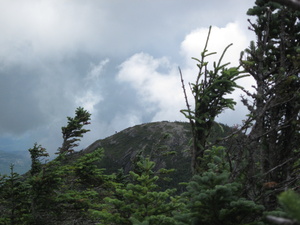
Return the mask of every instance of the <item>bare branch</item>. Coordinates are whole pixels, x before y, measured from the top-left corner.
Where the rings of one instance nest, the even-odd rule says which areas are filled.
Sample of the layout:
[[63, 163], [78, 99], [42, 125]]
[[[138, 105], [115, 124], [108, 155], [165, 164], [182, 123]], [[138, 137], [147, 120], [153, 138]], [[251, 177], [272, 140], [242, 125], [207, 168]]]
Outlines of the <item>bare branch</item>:
[[[185, 87], [182, 73], [180, 67], [178, 67], [181, 79], [182, 87], [184, 94], [185, 99], [188, 112], [189, 116], [189, 119], [190, 123], [192, 126], [193, 128], [193, 122], [191, 118], [192, 118], [191, 111], [187, 96]], [[193, 129], [192, 130], [193, 132]]]
[[289, 159], [282, 163], [276, 166], [270, 170], [263, 174], [263, 176], [264, 176], [273, 171], [280, 167], [281, 167], [292, 160], [293, 160], [293, 158], [289, 158]]

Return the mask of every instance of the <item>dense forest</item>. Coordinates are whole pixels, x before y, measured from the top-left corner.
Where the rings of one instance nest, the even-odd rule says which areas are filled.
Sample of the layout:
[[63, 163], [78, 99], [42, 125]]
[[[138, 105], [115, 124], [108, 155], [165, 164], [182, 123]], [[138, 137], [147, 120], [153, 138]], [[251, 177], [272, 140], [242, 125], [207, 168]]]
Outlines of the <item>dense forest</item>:
[[[157, 133], [150, 149], [135, 149], [127, 160], [131, 166], [122, 166], [118, 160], [110, 161], [109, 164], [115, 164], [113, 170], [105, 170], [110, 148], [103, 141], [101, 146], [96, 144], [88, 151], [74, 152], [84, 134], [90, 131], [84, 128], [90, 123], [91, 114], [82, 107], [77, 107], [74, 117], [67, 117], [67, 124], [62, 130], [63, 141], [57, 152], [57, 157], [48, 163], [48, 151], [36, 142], [29, 150], [31, 157], [31, 170], [22, 175], [15, 173], [12, 165], [9, 175], [0, 174], [0, 224], [29, 224], [33, 225], [62, 224], [86, 224], [183, 225], [192, 224], [196, 225], [289, 224], [300, 224], [299, 165], [299, 154], [300, 64], [300, 12], [289, 4], [283, 5], [278, 1], [257, 0], [254, 6], [246, 12], [256, 20], [249, 20], [249, 29], [255, 33], [256, 39], [241, 54], [239, 67], [229, 67], [229, 63], [221, 61], [230, 45], [227, 45], [218, 62], [209, 62], [209, 56], [213, 54], [207, 50], [211, 29], [208, 34], [206, 44], [199, 58], [194, 58], [199, 69], [194, 81], [187, 89], [183, 75], [179, 69], [186, 106], [182, 112], [188, 120], [190, 140], [188, 149], [175, 150], [175, 145], [166, 146], [164, 141], [169, 139], [169, 134], [165, 132]], [[248, 117], [238, 126], [230, 128], [216, 123], [215, 118], [227, 108], [233, 109], [236, 102], [228, 96], [236, 89], [241, 89], [245, 92], [240, 101], [249, 109]], [[253, 94], [236, 83], [245, 76], [253, 77], [256, 83]], [[180, 153], [189, 159], [187, 164], [176, 161], [173, 169], [168, 162]], [[173, 175], [178, 167], [183, 167], [181, 175], [185, 180]], [[187, 91], [191, 91], [193, 102], [189, 102]], [[127, 155], [119, 153], [118, 157], [125, 159]], [[124, 139], [124, 132], [117, 137]], [[179, 136], [173, 139], [179, 141]], [[184, 156], [178, 155], [178, 160]]]

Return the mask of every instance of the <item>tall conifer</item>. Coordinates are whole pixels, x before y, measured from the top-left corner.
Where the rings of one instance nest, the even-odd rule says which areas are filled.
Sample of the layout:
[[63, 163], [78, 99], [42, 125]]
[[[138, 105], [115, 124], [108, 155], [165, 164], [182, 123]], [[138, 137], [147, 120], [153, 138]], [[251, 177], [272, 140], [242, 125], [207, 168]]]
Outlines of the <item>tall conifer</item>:
[[[258, 173], [262, 175], [258, 183], [267, 182], [274, 182], [277, 184], [275, 189], [280, 192], [286, 188], [292, 187], [297, 178], [294, 169], [295, 163], [299, 156], [299, 147], [300, 143], [299, 130], [300, 90], [300, 20], [299, 22], [300, 11], [295, 11], [279, 4], [265, 0], [257, 0], [254, 7], [248, 10], [248, 15], [256, 17], [256, 22], [250, 22], [250, 28], [256, 35], [256, 42], [251, 42], [249, 47], [245, 52], [245, 57], [242, 58], [241, 62], [246, 71], [253, 77], [256, 83], [255, 93], [246, 92], [251, 98], [252, 105], [247, 98], [243, 98], [243, 103], [247, 106], [250, 111], [250, 116], [253, 122], [253, 126], [249, 136], [249, 140], [248, 145], [244, 148], [248, 148], [250, 153], [248, 161], [251, 165], [249, 167], [249, 177], [256, 178]], [[271, 203], [269, 197], [262, 197], [270, 207]]]

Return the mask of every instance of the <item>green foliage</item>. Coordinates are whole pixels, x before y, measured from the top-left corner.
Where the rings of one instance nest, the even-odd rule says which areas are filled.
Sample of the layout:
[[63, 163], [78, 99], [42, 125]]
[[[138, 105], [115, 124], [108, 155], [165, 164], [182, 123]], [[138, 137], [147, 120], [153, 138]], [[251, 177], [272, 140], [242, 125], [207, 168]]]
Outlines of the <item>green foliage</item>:
[[64, 153], [73, 152], [74, 150], [73, 148], [78, 146], [79, 144], [75, 142], [81, 141], [80, 140], [80, 138], [83, 137], [83, 134], [90, 131], [91, 130], [83, 129], [83, 126], [91, 123], [89, 122], [91, 115], [88, 111], [81, 107], [78, 107], [75, 112], [75, 114], [76, 114], [74, 118], [68, 117], [67, 116], [68, 121], [68, 125], [66, 127], [62, 127], [63, 141], [62, 147], [58, 148], [59, 153]]
[[204, 154], [204, 158], [203, 159], [206, 164], [207, 162], [208, 171], [212, 171], [222, 173], [220, 172], [228, 173], [230, 169], [229, 166], [228, 159], [227, 161], [226, 155], [225, 148], [221, 146], [212, 146], [212, 149], [207, 149]]
[[32, 224], [46, 224], [49, 219], [55, 221], [58, 213], [59, 213], [60, 209], [57, 204], [56, 198], [61, 185], [63, 184], [63, 172], [58, 162], [53, 161], [45, 166], [43, 168], [39, 173], [31, 174], [33, 175], [27, 179], [31, 187], [30, 191], [29, 196], [31, 202]]
[[290, 218], [296, 220], [299, 224], [300, 222], [300, 195], [295, 192], [291, 190], [289, 190], [280, 194], [278, 197], [279, 202], [281, 206], [282, 206], [284, 210]]
[[105, 183], [105, 177], [103, 174], [104, 169], [99, 169], [96, 164], [103, 156], [103, 150], [102, 148], [98, 148], [91, 153], [87, 154], [84, 155], [77, 160], [74, 165], [73, 168], [75, 174], [79, 179], [81, 183], [92, 187], [95, 186], [100, 186]]
[[28, 150], [30, 152], [31, 158], [31, 169], [30, 171], [31, 175], [34, 175], [40, 172], [42, 168], [42, 163], [41, 161], [43, 157], [47, 157], [50, 155], [45, 151], [47, 150], [40, 145], [36, 145], [38, 144], [36, 142], [32, 148]]
[[[254, 221], [256, 216], [263, 210], [262, 206], [257, 205], [252, 201], [247, 200], [241, 196], [242, 185], [237, 182], [229, 182], [229, 176], [228, 165], [224, 156], [224, 149], [221, 147], [214, 147], [206, 154], [205, 161], [207, 164], [209, 169], [200, 175], [195, 175], [191, 181], [187, 184], [187, 191], [182, 196], [188, 210], [182, 214], [177, 216], [178, 220], [183, 224], [231, 225], [236, 224], [247, 224]], [[251, 223], [255, 225], [260, 223]]]
[[40, 173], [34, 173], [29, 179], [29, 183], [31, 186], [30, 195], [32, 220], [30, 224], [48, 224], [48, 221], [53, 221], [49, 224], [61, 224], [62, 222], [71, 221], [75, 218], [77, 222], [84, 221], [88, 223], [92, 221], [87, 214], [89, 208], [97, 207], [97, 205], [105, 194], [105, 188], [109, 188], [109, 176], [102, 174], [103, 170], [98, 168], [95, 163], [103, 157], [103, 149], [98, 149], [91, 153], [86, 154], [74, 161], [66, 164], [66, 157], [60, 157], [43, 166], [43, 169], [38, 172]]
[[195, 110], [190, 109], [190, 105], [188, 102], [181, 72], [180, 72], [185, 96], [187, 106], [187, 110], [180, 110], [190, 122], [193, 136], [193, 142], [192, 165], [195, 173], [200, 173], [199, 169], [204, 167], [205, 165], [200, 162], [202, 158], [206, 147], [208, 137], [214, 123], [215, 117], [221, 113], [226, 108], [234, 109], [235, 101], [231, 98], [225, 97], [229, 95], [237, 88], [242, 88], [235, 82], [246, 75], [241, 75], [238, 67], [227, 68], [229, 63], [222, 64], [222, 60], [227, 50], [232, 45], [228, 45], [223, 52], [218, 62], [213, 62], [213, 70], [208, 70], [208, 62], [206, 58], [211, 55], [216, 54], [215, 52], [209, 53], [207, 47], [209, 40], [211, 29], [210, 27], [205, 46], [200, 59], [194, 58], [198, 63], [199, 72], [195, 83], [190, 84], [194, 100]]
[[29, 192], [29, 187], [26, 182], [22, 182], [20, 174], [14, 172], [14, 166], [12, 165], [10, 166], [11, 171], [8, 176], [2, 176], [0, 182], [0, 224], [23, 224], [26, 219], [30, 218], [29, 211], [30, 213], [30, 202], [27, 197]]
[[92, 211], [93, 214], [100, 218], [101, 224], [174, 224], [175, 221], [172, 215], [172, 211], [181, 207], [181, 205], [170, 195], [176, 191], [173, 189], [169, 189], [165, 191], [158, 191], [158, 186], [156, 183], [159, 177], [154, 174], [153, 170], [155, 163], [150, 161], [149, 158], [141, 158], [136, 164], [137, 167], [136, 172], [132, 171], [130, 173], [131, 182], [128, 183], [124, 186], [117, 186], [114, 196], [105, 198], [105, 204], [103, 204], [100, 211]]

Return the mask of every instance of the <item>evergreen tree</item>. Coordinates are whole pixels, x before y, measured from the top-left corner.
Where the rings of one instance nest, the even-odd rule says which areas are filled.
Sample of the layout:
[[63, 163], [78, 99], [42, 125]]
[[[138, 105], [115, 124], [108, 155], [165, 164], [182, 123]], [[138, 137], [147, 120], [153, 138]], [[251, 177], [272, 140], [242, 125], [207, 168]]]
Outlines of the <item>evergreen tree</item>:
[[280, 205], [282, 206], [284, 210], [290, 218], [295, 220], [299, 225], [300, 223], [300, 196], [296, 192], [292, 190], [288, 190], [280, 194], [278, 197]]
[[77, 147], [79, 144], [76, 142], [80, 141], [80, 138], [83, 137], [83, 134], [88, 132], [91, 130], [84, 129], [83, 126], [90, 124], [89, 120], [90, 120], [91, 115], [86, 109], [85, 111], [83, 107], [78, 107], [75, 112], [75, 114], [76, 114], [74, 118], [68, 117], [67, 116], [68, 121], [68, 125], [66, 127], [62, 127], [63, 141], [62, 147], [59, 148], [58, 151], [59, 154], [64, 153], [70, 153], [74, 152], [74, 147]]
[[[254, 7], [248, 10], [248, 14], [257, 18], [255, 24], [249, 21], [251, 25], [250, 29], [254, 31], [257, 38], [256, 42], [251, 42], [250, 47], [245, 51], [246, 57], [242, 58], [241, 62], [246, 71], [255, 79], [256, 83], [255, 94], [247, 93], [249, 97], [251, 97], [254, 104], [250, 104], [247, 98], [243, 97], [243, 102], [248, 108], [250, 112], [250, 119], [253, 126], [244, 149], [248, 149], [249, 154], [247, 172], [248, 170], [249, 183], [261, 183], [272, 182], [276, 184], [273, 195], [263, 192], [263, 201], [273, 210], [276, 206], [276, 199], [275, 194], [282, 191], [286, 188], [294, 185], [297, 179], [294, 169], [295, 162], [299, 157], [299, 147], [300, 143], [299, 132], [299, 123], [300, 97], [299, 93], [300, 81], [300, 25], [299, 21], [300, 12], [292, 10], [273, 2], [265, 0], [257, 0]], [[251, 192], [254, 193], [259, 191], [257, 189]], [[261, 173], [260, 177], [256, 176]]]
[[5, 191], [6, 193], [5, 187], [5, 183], [7, 175], [4, 175], [0, 174], [0, 224], [9, 224], [8, 219], [5, 215], [6, 213], [6, 209], [5, 207], [7, 199], [6, 200]]
[[31, 224], [53, 224], [57, 217], [57, 215], [61, 213], [61, 208], [58, 206], [56, 198], [61, 186], [63, 183], [63, 177], [65, 174], [59, 162], [55, 161], [52, 161], [46, 165], [36, 173], [32, 174], [32, 176], [28, 178], [28, 181], [31, 186], [30, 192], [31, 208], [32, 220]]
[[30, 181], [32, 186], [31, 196], [32, 200], [32, 212], [34, 220], [33, 224], [67, 224], [71, 223], [82, 224], [94, 224], [93, 220], [89, 216], [88, 209], [97, 207], [109, 188], [110, 176], [103, 174], [103, 169], [99, 169], [95, 163], [103, 157], [103, 149], [98, 149], [90, 153], [88, 153], [80, 157], [74, 161], [68, 161], [66, 156], [62, 156], [46, 164], [40, 172], [31, 177]]
[[155, 163], [150, 161], [149, 158], [141, 158], [136, 165], [138, 169], [136, 172], [130, 171], [131, 182], [130, 182], [124, 186], [122, 185], [117, 186], [114, 196], [105, 198], [105, 204], [103, 204], [100, 211], [93, 211], [93, 215], [97, 215], [100, 219], [100, 224], [145, 224], [154, 225], [163, 224], [167, 225], [176, 224], [172, 214], [173, 211], [180, 209], [181, 205], [173, 198], [171, 196], [175, 191], [175, 189], [169, 189], [165, 191], [158, 191], [159, 187], [156, 183], [159, 178], [158, 176], [154, 174], [153, 170]]
[[1, 201], [0, 212], [1, 210], [0, 224], [9, 224], [13, 225], [18, 224], [23, 224], [27, 222], [30, 217], [30, 204], [28, 198], [29, 191], [29, 187], [26, 182], [23, 182], [22, 177], [18, 173], [14, 172], [14, 165], [11, 165], [10, 170], [10, 174], [7, 176], [3, 176], [1, 180], [0, 195]]
[[181, 72], [180, 72], [187, 108], [188, 109], [180, 111], [189, 119], [191, 127], [193, 138], [192, 165], [194, 173], [199, 173], [201, 169], [204, 169], [205, 165], [201, 163], [207, 144], [207, 139], [213, 126], [216, 116], [220, 114], [224, 109], [228, 108], [232, 109], [236, 103], [233, 99], [225, 97], [228, 94], [232, 93], [235, 89], [239, 87], [236, 83], [236, 80], [243, 77], [238, 67], [227, 68], [229, 63], [222, 64], [223, 57], [227, 50], [232, 45], [228, 45], [223, 52], [218, 62], [214, 62], [212, 71], [208, 69], [208, 62], [206, 58], [214, 53], [209, 53], [207, 49], [211, 28], [210, 27], [205, 46], [200, 59], [194, 58], [198, 63], [199, 72], [195, 83], [191, 83], [191, 88], [194, 99], [194, 110], [191, 109], [188, 100]]
[[[280, 4], [288, 6], [288, 7], [296, 10], [300, 10], [300, 1], [298, 0], [273, 0], [272, 1], [277, 2], [280, 3]], [[269, 0], [270, 2], [271, 0]]]
[[231, 225], [262, 224], [259, 222], [255, 222], [257, 217], [261, 214], [263, 207], [242, 197], [242, 185], [238, 182], [230, 182], [229, 179], [230, 174], [229, 167], [225, 154], [224, 147], [213, 147], [212, 150], [205, 150], [204, 162], [206, 162], [209, 169], [202, 173], [194, 176], [187, 186], [187, 191], [182, 196], [188, 210], [177, 215], [178, 224], [209, 225]]
[[42, 163], [41, 161], [43, 157], [47, 157], [50, 155], [45, 151], [47, 150], [40, 145], [36, 145], [38, 144], [36, 142], [32, 148], [28, 150], [30, 152], [31, 158], [31, 168], [30, 172], [32, 176], [40, 172], [42, 168]]
[[292, 190], [287, 190], [289, 191], [282, 192], [278, 197], [279, 203], [282, 208], [283, 208], [284, 214], [283, 216], [274, 216], [269, 215], [266, 217], [268, 221], [272, 222], [274, 224], [280, 224], [299, 225], [300, 223], [300, 198], [299, 194]]
[[104, 170], [99, 168], [98, 167], [96, 163], [100, 160], [102, 159], [104, 150], [102, 148], [98, 148], [92, 152], [84, 155], [78, 159], [76, 161], [72, 167], [75, 176], [80, 180], [77, 181], [83, 185], [91, 187], [98, 187], [104, 184], [105, 184], [105, 182], [109, 180], [108, 177], [103, 174]]
[[55, 199], [60, 186], [62, 183], [62, 176], [63, 172], [60, 171], [61, 167], [59, 161], [53, 161], [47, 164], [43, 164], [42, 159], [49, 156], [45, 148], [35, 143], [33, 147], [28, 150], [31, 156], [31, 163], [30, 176], [27, 180], [30, 186], [29, 198], [31, 205], [31, 219], [30, 224], [51, 224], [51, 221], [55, 221], [55, 209], [58, 209]]

